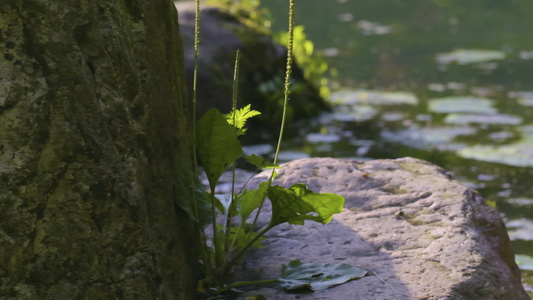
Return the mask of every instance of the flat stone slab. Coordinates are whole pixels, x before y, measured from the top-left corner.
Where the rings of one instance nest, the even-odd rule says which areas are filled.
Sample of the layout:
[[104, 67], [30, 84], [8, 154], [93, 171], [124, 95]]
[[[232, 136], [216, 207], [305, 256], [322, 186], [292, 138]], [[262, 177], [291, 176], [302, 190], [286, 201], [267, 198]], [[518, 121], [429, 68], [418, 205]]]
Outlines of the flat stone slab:
[[[316, 192], [340, 194], [346, 198], [345, 209], [326, 225], [310, 222], [303, 226], [282, 225], [270, 231], [264, 241], [264, 248], [251, 250], [237, 276], [239, 280], [271, 279], [279, 277], [282, 265], [296, 259], [306, 262], [345, 263], [367, 269], [370, 275], [326, 290], [301, 294], [288, 293], [277, 285], [265, 286], [245, 293], [243, 297], [260, 294], [269, 299], [357, 299], [363, 300], [398, 299], [530, 299], [521, 285], [519, 272], [505, 227], [497, 211], [487, 205], [479, 194], [452, 179], [445, 170], [427, 162], [411, 158], [367, 161], [325, 158], [311, 158], [294, 161], [283, 165], [274, 184], [287, 187], [297, 183], [303, 183]], [[255, 177], [249, 185], [249, 190], [269, 176], [270, 172], [263, 172]], [[269, 219], [268, 212], [259, 219], [265, 224]]]

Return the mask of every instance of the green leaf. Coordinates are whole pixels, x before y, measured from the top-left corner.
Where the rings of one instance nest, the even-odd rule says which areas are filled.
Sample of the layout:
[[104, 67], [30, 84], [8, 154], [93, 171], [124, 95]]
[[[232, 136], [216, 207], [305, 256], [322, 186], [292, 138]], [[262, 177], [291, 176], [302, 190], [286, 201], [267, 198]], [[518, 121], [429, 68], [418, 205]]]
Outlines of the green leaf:
[[248, 190], [244, 190], [238, 200], [237, 205], [237, 210], [241, 216], [242, 220], [246, 220], [253, 211], [259, 207], [265, 198], [269, 185], [268, 180], [264, 182], [260, 183], [258, 189], [249, 191]]
[[[251, 231], [246, 231], [244, 227], [233, 226], [229, 227], [229, 235], [228, 237], [230, 241], [235, 240], [234, 248], [228, 250], [224, 249], [226, 244], [226, 234], [225, 230], [228, 228], [221, 224], [217, 224], [217, 240], [219, 248], [223, 252], [231, 252], [235, 250], [235, 248], [242, 249], [248, 242], [256, 237], [258, 233]], [[254, 241], [251, 246], [259, 249], [263, 248], [262, 240], [264, 240], [264, 237], [261, 237]]]
[[214, 203], [216, 207], [226, 218], [231, 215], [232, 217], [236, 215], [238, 213], [237, 212], [234, 207], [231, 211], [230, 211], [232, 199], [232, 195], [230, 194], [215, 194], [215, 198], [217, 199], [216, 203]]
[[252, 154], [248, 156], [244, 156], [244, 157], [246, 160], [248, 162], [259, 168], [270, 169], [279, 168], [281, 167], [277, 164], [274, 164], [270, 162], [266, 161], [264, 161], [264, 158], [260, 156], [254, 155], [256, 154]]
[[197, 127], [197, 144], [198, 156], [204, 168], [212, 190], [213, 190], [222, 174], [232, 162], [244, 155], [234, 127], [229, 124], [221, 113], [216, 109], [210, 109], [199, 121]]
[[287, 189], [279, 186], [271, 186], [267, 191], [267, 195], [272, 203], [272, 218], [269, 227], [273, 227], [286, 222], [297, 225], [303, 225], [305, 220], [311, 220], [325, 224], [329, 223], [332, 219], [332, 215], [341, 212], [344, 204], [344, 197], [336, 194], [324, 193], [325, 194], [316, 193], [307, 188], [305, 184], [298, 183]]
[[244, 125], [249, 118], [262, 114], [260, 112], [253, 110], [251, 110], [251, 106], [250, 104], [242, 108], [234, 110], [228, 114], [224, 115], [228, 123], [241, 131], [238, 132], [239, 136], [240, 135], [245, 133], [246, 129], [244, 129]]
[[283, 265], [282, 269], [282, 273], [280, 278], [281, 286], [288, 290], [292, 290], [304, 288], [308, 288], [312, 290], [322, 290], [333, 286], [342, 284], [348, 281], [361, 278], [368, 274], [366, 270], [346, 264], [305, 263], [302, 263], [297, 260], [293, 260], [287, 265]]

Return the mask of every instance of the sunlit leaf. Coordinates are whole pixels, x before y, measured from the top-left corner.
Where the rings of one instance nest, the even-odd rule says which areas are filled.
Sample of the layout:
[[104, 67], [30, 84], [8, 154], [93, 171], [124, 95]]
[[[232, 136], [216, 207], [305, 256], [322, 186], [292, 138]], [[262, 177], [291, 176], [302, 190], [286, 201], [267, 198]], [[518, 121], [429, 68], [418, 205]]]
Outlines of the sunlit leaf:
[[198, 156], [205, 170], [210, 186], [213, 190], [222, 174], [234, 161], [242, 156], [243, 152], [234, 127], [229, 124], [221, 113], [216, 109], [210, 109], [199, 121], [197, 127], [197, 146]]
[[253, 110], [251, 110], [251, 106], [250, 104], [242, 108], [234, 110], [228, 114], [224, 115], [228, 123], [232, 125], [236, 128], [239, 129], [238, 134], [243, 134], [246, 130], [244, 127], [247, 120], [250, 118], [261, 114], [260, 112]]
[[308, 288], [312, 290], [322, 290], [333, 286], [342, 284], [348, 281], [361, 278], [368, 274], [366, 270], [346, 264], [305, 263], [302, 263], [297, 260], [293, 260], [287, 265], [283, 265], [282, 269], [282, 273], [280, 278], [281, 286], [289, 290]]
[[278, 186], [270, 186], [267, 191], [267, 195], [272, 204], [272, 218], [269, 226], [272, 227], [286, 222], [297, 225], [303, 225], [305, 220], [311, 220], [325, 224], [329, 223], [332, 219], [332, 215], [341, 212], [344, 204], [344, 197], [336, 194], [325, 193], [323, 194], [313, 192], [304, 184], [298, 183], [289, 188], [285, 188]]

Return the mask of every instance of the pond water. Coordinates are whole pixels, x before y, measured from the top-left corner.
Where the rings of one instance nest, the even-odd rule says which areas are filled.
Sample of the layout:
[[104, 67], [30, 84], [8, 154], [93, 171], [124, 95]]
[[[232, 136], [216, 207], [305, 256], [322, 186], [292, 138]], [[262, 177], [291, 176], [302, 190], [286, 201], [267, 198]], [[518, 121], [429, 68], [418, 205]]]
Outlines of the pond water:
[[[531, 37], [533, 2], [525, 0], [469, 0], [416, 0], [406, 1], [392, 0], [370, 1], [340, 0], [306, 0], [297, 2], [296, 23], [304, 26], [308, 37], [338, 75], [329, 79], [335, 89], [331, 99], [338, 104], [333, 113], [321, 116], [313, 126], [307, 126], [298, 137], [286, 143], [284, 157], [288, 159], [311, 156], [354, 157], [365, 159], [392, 158], [410, 156], [425, 159], [452, 171], [458, 180], [480, 192], [490, 204], [498, 208], [506, 222], [523, 275], [526, 288], [533, 296], [533, 186], [530, 182], [533, 175], [533, 41]], [[262, 5], [270, 9], [273, 19], [273, 30], [286, 30], [288, 0], [265, 0]]]

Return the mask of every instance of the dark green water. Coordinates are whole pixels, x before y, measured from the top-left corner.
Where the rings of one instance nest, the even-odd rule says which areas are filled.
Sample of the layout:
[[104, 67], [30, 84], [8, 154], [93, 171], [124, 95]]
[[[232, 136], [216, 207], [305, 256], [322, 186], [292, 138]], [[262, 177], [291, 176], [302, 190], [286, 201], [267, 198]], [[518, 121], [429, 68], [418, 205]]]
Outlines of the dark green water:
[[[526, 289], [533, 293], [533, 250], [533, 106], [533, 19], [530, 15], [533, 10], [533, 1], [472, 0], [468, 1], [436, 0], [418, 0], [404, 1], [306, 0], [297, 2], [296, 22], [305, 26], [308, 37], [339, 76], [329, 80], [341, 92], [334, 94], [333, 99], [341, 104], [335, 113], [324, 116], [313, 126], [305, 128], [300, 137], [285, 146], [299, 155], [349, 157], [369, 159], [409, 156], [425, 159], [452, 171], [457, 179], [481, 192], [485, 198], [497, 207], [506, 221], [517, 257], [521, 261]], [[273, 31], [286, 29], [288, 0], [263, 0], [263, 5], [273, 13]]]

